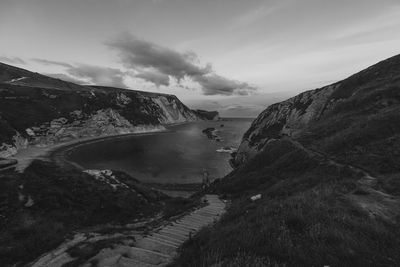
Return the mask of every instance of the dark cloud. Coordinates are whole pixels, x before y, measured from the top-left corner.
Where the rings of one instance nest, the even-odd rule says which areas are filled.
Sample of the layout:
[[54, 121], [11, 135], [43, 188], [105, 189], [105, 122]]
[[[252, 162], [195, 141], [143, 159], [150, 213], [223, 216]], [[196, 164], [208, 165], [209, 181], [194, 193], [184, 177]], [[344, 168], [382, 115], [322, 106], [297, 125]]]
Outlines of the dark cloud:
[[214, 73], [210, 64], [203, 66], [199, 64], [200, 60], [196, 54], [192, 52], [182, 53], [173, 50], [144, 40], [139, 39], [130, 34], [125, 34], [118, 38], [105, 44], [118, 52], [122, 62], [127, 68], [132, 69], [138, 72], [137, 76], [148, 81], [152, 82], [157, 85], [169, 85], [169, 77], [175, 78], [179, 83], [183, 78], [187, 77], [200, 84], [205, 95], [230, 95], [234, 94], [245, 95], [256, 89], [245, 83], [231, 80], [220, 76]]
[[155, 70], [144, 70], [135, 75], [135, 77], [140, 78], [153, 83], [158, 86], [165, 85], [163, 86], [168, 86], [169, 84], [169, 76], [165, 74], [159, 72]]
[[64, 81], [71, 82], [73, 83], [83, 85], [88, 83], [86, 81], [77, 79], [65, 74], [61, 73], [45, 73], [44, 75], [58, 79], [60, 79]]
[[203, 89], [204, 95], [230, 95], [234, 94], [239, 95], [248, 95], [257, 89], [251, 86], [246, 83], [227, 79], [214, 73], [205, 75], [192, 77], [193, 79], [201, 85]]
[[26, 64], [26, 62], [20, 58], [18, 57], [12, 57], [0, 56], [0, 61], [3, 62], [10, 64]]
[[69, 68], [74, 66], [71, 66], [73, 65], [63, 62], [50, 60], [37, 58], [32, 58], [31, 60], [39, 63], [45, 65], [55, 65]]
[[79, 79], [86, 79], [90, 80], [92, 84], [101, 85], [118, 87], [127, 88], [123, 81], [125, 73], [118, 69], [90, 65], [84, 64], [80, 64], [76, 66], [72, 66], [66, 70], [68, 74]]
[[119, 53], [123, 63], [127, 67], [135, 69], [153, 69], [157, 70], [161, 73], [177, 78], [179, 80], [187, 76], [202, 75], [207, 73], [210, 71], [209, 66], [201, 67], [194, 64], [195, 56], [193, 53], [182, 54], [173, 50], [147, 41], [141, 40], [129, 34], [126, 34], [115, 40], [107, 43], [108, 46], [116, 49]]

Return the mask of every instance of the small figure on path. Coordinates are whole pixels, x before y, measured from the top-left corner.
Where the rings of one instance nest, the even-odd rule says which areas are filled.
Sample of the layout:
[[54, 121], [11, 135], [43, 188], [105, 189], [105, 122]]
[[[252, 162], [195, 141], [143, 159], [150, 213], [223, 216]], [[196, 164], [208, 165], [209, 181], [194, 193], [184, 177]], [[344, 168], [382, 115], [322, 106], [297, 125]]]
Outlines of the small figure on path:
[[204, 167], [203, 172], [202, 187], [204, 189], [206, 189], [210, 184], [209, 173]]

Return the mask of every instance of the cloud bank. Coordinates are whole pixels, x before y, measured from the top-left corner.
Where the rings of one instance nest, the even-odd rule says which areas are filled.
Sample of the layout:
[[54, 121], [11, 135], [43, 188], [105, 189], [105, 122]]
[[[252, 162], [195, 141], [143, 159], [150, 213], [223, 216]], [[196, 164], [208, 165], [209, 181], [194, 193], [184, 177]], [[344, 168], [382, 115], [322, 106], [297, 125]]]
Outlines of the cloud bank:
[[26, 62], [20, 58], [18, 57], [12, 57], [0, 56], [0, 62], [4, 62], [10, 64], [18, 64], [22, 65], [27, 63]]
[[66, 73], [47, 73], [46, 75], [56, 78], [71, 82], [78, 84], [91, 84], [109, 86], [115, 87], [126, 88], [126, 84], [124, 82], [124, 78], [126, 73], [118, 69], [85, 64], [77, 64], [73, 65], [68, 63], [43, 59], [34, 58], [30, 60], [32, 60], [43, 65], [51, 65], [60, 66], [65, 68]]
[[54, 78], [73, 83], [82, 85], [87, 84], [87, 82], [83, 80], [80, 80], [63, 73], [44, 73], [42, 74], [53, 78]]
[[137, 77], [153, 83], [158, 86], [161, 85], [169, 86], [171, 78], [175, 78], [178, 82], [185, 78], [189, 78], [200, 85], [204, 95], [247, 95], [256, 89], [247, 83], [231, 80], [221, 76], [215, 73], [209, 63], [204, 66], [199, 65], [200, 60], [194, 52], [182, 53], [173, 50], [138, 38], [130, 34], [125, 34], [105, 44], [117, 51], [121, 60], [125, 67], [135, 72]]
[[71, 75], [79, 79], [87, 79], [92, 83], [98, 85], [103, 85], [119, 87], [125, 88], [126, 86], [124, 82], [124, 77], [125, 73], [118, 69], [90, 65], [84, 64], [77, 64], [79, 65], [69, 67], [66, 71]]
[[39, 63], [43, 65], [54, 65], [69, 68], [73, 67], [72, 65], [64, 62], [50, 60], [37, 58], [32, 58], [31, 60], [35, 62]]
[[162, 86], [160, 85], [169, 86], [169, 76], [160, 72], [156, 71], [158, 70], [149, 71], [151, 70], [145, 71], [147, 70], [142, 70], [135, 75], [135, 77], [140, 78], [142, 79], [153, 83], [157, 86]]

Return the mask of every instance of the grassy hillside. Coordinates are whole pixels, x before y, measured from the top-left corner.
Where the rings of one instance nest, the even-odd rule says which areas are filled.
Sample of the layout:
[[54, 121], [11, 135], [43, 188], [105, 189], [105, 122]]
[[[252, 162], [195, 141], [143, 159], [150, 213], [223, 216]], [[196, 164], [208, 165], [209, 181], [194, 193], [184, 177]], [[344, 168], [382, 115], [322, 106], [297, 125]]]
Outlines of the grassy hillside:
[[[239, 167], [226, 177], [214, 183], [209, 190], [231, 200], [231, 205], [223, 219], [214, 226], [204, 230], [185, 244], [182, 253], [172, 266], [400, 266], [400, 196], [400, 56], [396, 56], [371, 67], [343, 81], [327, 87], [302, 94], [282, 103], [275, 104], [262, 113], [244, 136], [241, 157], [236, 163]], [[261, 199], [252, 201], [250, 197], [261, 193]]]
[[182, 211], [193, 207], [194, 203], [190, 200], [174, 199], [168, 197], [141, 184], [133, 178], [121, 172], [113, 172], [115, 179], [111, 177], [107, 179], [97, 179], [93, 176], [74, 169], [62, 169], [51, 163], [40, 161], [36, 161], [22, 174], [12, 172], [0, 174], [0, 265], [5, 266], [12, 266], [17, 263], [25, 263], [54, 248], [74, 231], [96, 226], [101, 230], [101, 226], [114, 225], [122, 225], [153, 216], [161, 212], [166, 217], [173, 216]]
[[[226, 266], [397, 266], [400, 262], [400, 254], [397, 249], [400, 244], [398, 213], [391, 218], [375, 216], [360, 207], [355, 200], [361, 197], [371, 195], [359, 182], [360, 174], [345, 166], [341, 167], [332, 165], [317, 156], [313, 156], [298, 148], [288, 141], [278, 141], [268, 145], [268, 150], [260, 154], [245, 166], [236, 170], [222, 180], [215, 183], [210, 190], [230, 199], [232, 204], [227, 213], [215, 226], [205, 229], [183, 246], [182, 254], [172, 266]], [[261, 200], [251, 201], [250, 197], [257, 194], [262, 194]]]

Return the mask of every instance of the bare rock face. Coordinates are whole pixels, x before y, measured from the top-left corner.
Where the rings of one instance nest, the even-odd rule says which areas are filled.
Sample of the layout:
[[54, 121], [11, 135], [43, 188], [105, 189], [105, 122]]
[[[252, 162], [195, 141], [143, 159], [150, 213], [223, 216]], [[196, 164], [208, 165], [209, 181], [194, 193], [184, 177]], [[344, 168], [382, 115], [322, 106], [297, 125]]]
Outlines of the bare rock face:
[[9, 143], [2, 143], [0, 146], [0, 158], [7, 158], [17, 153], [18, 150], [21, 149], [26, 148], [28, 145], [28, 140], [20, 135], [17, 131], [16, 134], [12, 137], [12, 141]]
[[219, 114], [217, 111], [211, 111], [199, 110], [195, 110], [195, 112], [197, 115], [199, 117], [205, 120], [211, 120], [218, 121], [220, 119]]
[[338, 85], [332, 85], [319, 89], [305, 92], [287, 100], [270, 106], [258, 116], [244, 136], [235, 158], [235, 165], [239, 165], [251, 158], [261, 150], [262, 150], [267, 143], [284, 136], [294, 136], [301, 131], [309, 123], [314, 120], [318, 120], [321, 116], [328, 105], [328, 100]]
[[189, 110], [182, 106], [179, 100], [174, 96], [170, 96], [170, 98], [163, 96], [153, 98], [153, 101], [160, 107], [162, 112], [160, 112], [161, 116], [160, 119], [160, 123], [168, 124], [171, 123], [179, 123], [189, 121], [194, 121], [198, 119], [196, 115], [193, 111]]

